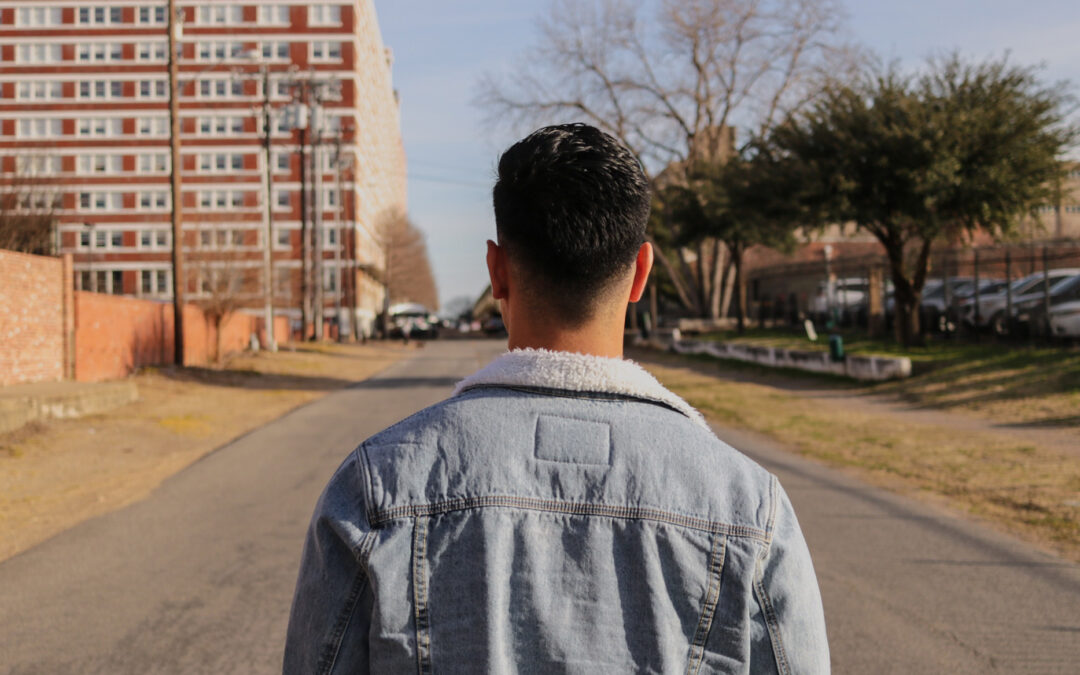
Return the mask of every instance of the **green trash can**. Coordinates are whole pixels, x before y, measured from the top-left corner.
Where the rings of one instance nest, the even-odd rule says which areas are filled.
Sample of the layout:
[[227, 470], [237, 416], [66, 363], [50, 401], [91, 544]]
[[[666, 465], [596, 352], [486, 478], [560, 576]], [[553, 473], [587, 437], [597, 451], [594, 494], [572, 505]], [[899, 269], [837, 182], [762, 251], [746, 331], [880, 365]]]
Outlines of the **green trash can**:
[[829, 349], [830, 357], [832, 361], [840, 362], [845, 360], [845, 355], [842, 336], [838, 334], [831, 334], [829, 337]]

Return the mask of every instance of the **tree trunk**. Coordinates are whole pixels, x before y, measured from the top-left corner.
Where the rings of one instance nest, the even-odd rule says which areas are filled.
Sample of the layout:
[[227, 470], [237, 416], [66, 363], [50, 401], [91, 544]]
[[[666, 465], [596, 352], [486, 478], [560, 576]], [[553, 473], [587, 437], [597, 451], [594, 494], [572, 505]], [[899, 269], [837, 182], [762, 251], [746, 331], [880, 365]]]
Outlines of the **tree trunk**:
[[668, 278], [674, 287], [679, 301], [685, 309], [692, 310], [693, 306], [682, 279], [671, 263], [664, 252], [650, 235], [645, 238], [652, 245], [655, 254], [655, 258], [667, 274]]
[[894, 286], [894, 332], [897, 342], [904, 347], [923, 345], [924, 341], [920, 328], [920, 313], [921, 295], [929, 269], [929, 262], [932, 245], [932, 240], [923, 240], [920, 245], [912, 277], [908, 279], [904, 263], [905, 252], [903, 243], [895, 239], [885, 240], [879, 237], [886, 249]]
[[721, 302], [719, 316], [725, 318], [729, 316], [735, 281], [733, 258], [729, 255], [723, 270], [721, 298]]
[[225, 316], [215, 316], [213, 320], [215, 331], [215, 356], [214, 360], [215, 364], [219, 366], [223, 364], [222, 345], [222, 327], [224, 323]]
[[723, 273], [726, 267], [726, 261], [724, 261], [724, 254], [725, 248], [723, 243], [718, 239], [714, 241], [714, 252], [712, 264], [712, 279], [710, 291], [709, 308], [709, 317], [714, 320], [720, 318], [720, 310], [723, 291]]
[[747, 313], [745, 285], [742, 267], [743, 250], [741, 245], [736, 244], [731, 247], [731, 256], [734, 267], [734, 278], [737, 297], [737, 332], [742, 335], [745, 331], [745, 322]]

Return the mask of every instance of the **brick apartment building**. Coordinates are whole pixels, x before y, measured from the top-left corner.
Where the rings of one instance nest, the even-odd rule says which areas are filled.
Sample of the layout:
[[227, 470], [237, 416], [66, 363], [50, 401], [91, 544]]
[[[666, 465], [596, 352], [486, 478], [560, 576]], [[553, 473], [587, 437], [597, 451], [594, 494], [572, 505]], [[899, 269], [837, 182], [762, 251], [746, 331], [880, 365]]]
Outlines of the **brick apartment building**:
[[[184, 276], [187, 301], [206, 299], [222, 274], [240, 274], [248, 280], [240, 290], [253, 310], [262, 311], [262, 255], [268, 243], [272, 250], [275, 312], [301, 317], [302, 223], [311, 223], [313, 268], [321, 276], [323, 313], [328, 320], [343, 306], [343, 325], [369, 327], [382, 305], [380, 219], [406, 207], [405, 161], [389, 51], [383, 45], [372, 0], [341, 3], [288, 0], [177, 2], [183, 27], [179, 47]], [[0, 184], [33, 175], [37, 189], [25, 207], [53, 210], [59, 251], [73, 253], [76, 288], [162, 300], [172, 297], [166, 2], [143, 0], [0, 0]], [[262, 124], [263, 68], [269, 69], [271, 121], [271, 191], [267, 196]], [[266, 199], [272, 208], [272, 236], [267, 236]], [[317, 98], [322, 115], [299, 115], [313, 110]], [[295, 121], [315, 119], [302, 131]]]

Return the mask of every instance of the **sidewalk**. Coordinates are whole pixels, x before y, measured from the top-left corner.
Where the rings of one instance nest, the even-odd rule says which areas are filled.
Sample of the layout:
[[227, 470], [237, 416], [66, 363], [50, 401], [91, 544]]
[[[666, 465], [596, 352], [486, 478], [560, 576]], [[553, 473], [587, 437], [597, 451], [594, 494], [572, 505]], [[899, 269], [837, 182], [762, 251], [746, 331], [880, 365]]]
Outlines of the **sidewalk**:
[[0, 434], [16, 430], [32, 422], [50, 419], [66, 419], [104, 412], [135, 401], [138, 397], [137, 388], [133, 380], [121, 380], [112, 382], [88, 383], [68, 381], [12, 385], [0, 388]]

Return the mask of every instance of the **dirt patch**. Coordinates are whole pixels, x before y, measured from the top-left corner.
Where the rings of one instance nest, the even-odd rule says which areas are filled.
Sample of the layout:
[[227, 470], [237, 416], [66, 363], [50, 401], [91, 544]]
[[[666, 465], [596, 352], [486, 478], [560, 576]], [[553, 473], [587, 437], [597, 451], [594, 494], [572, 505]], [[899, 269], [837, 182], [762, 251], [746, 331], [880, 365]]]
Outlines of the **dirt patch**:
[[41, 423], [0, 437], [0, 561], [87, 519], [115, 510], [147, 496], [162, 481], [228, 441], [277, 418], [300, 405], [372, 375], [415, 350], [397, 345], [304, 345], [298, 348], [238, 357], [222, 369], [149, 369], [135, 376], [139, 401], [100, 415]]
[[900, 488], [987, 520], [1011, 532], [1080, 562], [1080, 456], [1009, 432], [971, 428], [965, 416], [958, 425], [914, 421], [875, 405], [847, 406], [844, 401], [755, 382], [727, 380], [718, 366], [713, 368], [678, 357], [637, 352], [632, 354], [667, 386], [718, 423], [765, 433], [798, 453], [856, 471], [865, 480], [892, 489]]

